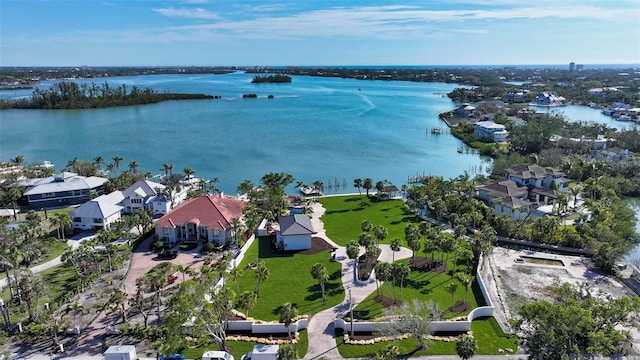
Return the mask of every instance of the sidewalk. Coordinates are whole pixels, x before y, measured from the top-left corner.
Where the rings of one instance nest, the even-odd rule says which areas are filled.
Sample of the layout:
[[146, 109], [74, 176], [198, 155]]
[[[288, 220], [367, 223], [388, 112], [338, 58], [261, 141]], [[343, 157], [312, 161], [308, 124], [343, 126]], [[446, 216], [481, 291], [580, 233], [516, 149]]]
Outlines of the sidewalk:
[[[345, 298], [342, 303], [314, 315], [311, 319], [307, 328], [307, 334], [309, 343], [305, 359], [310, 360], [325, 357], [331, 359], [343, 359], [336, 347], [334, 319], [349, 310], [349, 293], [354, 307], [376, 290], [375, 275], [371, 277], [371, 281], [364, 285], [355, 283], [353, 261], [347, 257], [346, 248], [338, 245], [328, 238], [320, 218], [324, 214], [325, 210], [320, 203], [314, 203], [313, 208], [313, 213], [311, 221], [314, 229], [317, 233], [313, 235], [319, 237], [336, 247], [335, 260], [342, 263], [342, 282], [345, 289]], [[380, 261], [391, 262], [393, 254], [388, 245], [380, 245], [381, 250]], [[408, 249], [402, 248], [395, 255], [396, 260], [411, 257], [412, 252]]]
[[[83, 241], [91, 239], [97, 235], [94, 233], [82, 232], [82, 233], [75, 235], [67, 240], [66, 244], [74, 250], [78, 248]], [[62, 263], [61, 256], [59, 256], [47, 262], [28, 268], [34, 273], [38, 273], [44, 271], [61, 264]], [[8, 279], [4, 278], [0, 280], [0, 288], [6, 287]]]

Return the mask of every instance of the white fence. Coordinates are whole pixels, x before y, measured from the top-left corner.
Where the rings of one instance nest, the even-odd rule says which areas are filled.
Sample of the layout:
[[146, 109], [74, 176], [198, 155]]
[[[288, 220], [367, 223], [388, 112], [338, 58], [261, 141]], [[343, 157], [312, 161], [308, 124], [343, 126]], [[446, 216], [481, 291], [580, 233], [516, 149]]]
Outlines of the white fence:
[[[283, 323], [265, 322], [250, 320], [234, 320], [227, 322], [228, 330], [233, 331], [250, 331], [254, 334], [263, 334], [286, 333], [288, 332]], [[290, 325], [290, 331], [294, 333], [307, 328], [308, 324], [308, 319], [304, 318], [298, 320]]]

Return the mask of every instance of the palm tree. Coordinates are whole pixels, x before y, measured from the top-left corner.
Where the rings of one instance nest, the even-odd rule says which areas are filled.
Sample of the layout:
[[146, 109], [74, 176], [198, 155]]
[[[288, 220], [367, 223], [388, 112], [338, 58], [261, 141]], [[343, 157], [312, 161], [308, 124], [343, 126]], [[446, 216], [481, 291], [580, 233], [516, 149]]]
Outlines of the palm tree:
[[130, 162], [129, 165], [128, 165], [132, 173], [135, 174], [137, 173], [138, 165], [137, 161], [134, 160]]
[[404, 279], [411, 273], [411, 269], [408, 263], [404, 262], [399, 262], [401, 263], [398, 263], [395, 269], [396, 273], [396, 276], [400, 277], [400, 298], [402, 301], [403, 295], [402, 296], [403, 291]]
[[569, 191], [573, 197], [573, 206], [574, 210], [575, 210], [578, 196], [582, 190], [582, 185], [575, 183], [576, 184], [571, 184], [569, 187]]
[[372, 227], [372, 223], [367, 220], [365, 220], [361, 222], [361, 228], [364, 233], [369, 233]]
[[326, 268], [323, 264], [317, 263], [312, 266], [311, 273], [312, 277], [318, 281], [321, 288], [322, 294], [323, 306], [326, 302], [325, 291], [325, 283], [329, 281], [329, 276], [328, 272]]
[[119, 167], [120, 163], [123, 159], [124, 158], [117, 156], [115, 156], [112, 158], [115, 169], [117, 171]]
[[297, 308], [290, 303], [286, 303], [280, 307], [280, 322], [284, 323], [284, 325], [287, 329], [290, 340], [292, 339], [291, 334], [290, 326], [293, 321], [298, 314]]
[[109, 270], [110, 272], [113, 271], [113, 267], [112, 260], [113, 255], [115, 254], [117, 250], [117, 246], [116, 245], [112, 243], [108, 243], [105, 247], [105, 251], [107, 255], [108, 260]]
[[85, 306], [81, 303], [79, 301], [75, 301], [75, 302], [67, 306], [66, 310], [65, 308], [65, 313], [73, 313], [73, 322], [75, 328], [77, 325], [77, 315], [85, 312]]
[[458, 284], [451, 282], [445, 286], [445, 291], [451, 294], [452, 303], [452, 307], [453, 309], [454, 301], [454, 296], [456, 291], [458, 287]]
[[259, 262], [258, 260], [257, 266], [255, 270], [256, 285], [255, 292], [257, 297], [259, 297], [259, 290], [260, 282], [266, 280], [270, 274], [268, 269], [265, 264], [264, 261], [260, 260]]
[[373, 184], [373, 180], [369, 178], [366, 178], [363, 182], [362, 186], [366, 191], [366, 195], [368, 198], [369, 194], [369, 190], [373, 189], [374, 185]]
[[240, 296], [238, 300], [238, 305], [240, 308], [244, 308], [246, 317], [248, 318], [249, 317], [249, 313], [255, 306], [257, 302], [257, 297], [255, 293], [250, 291], [244, 291]]
[[188, 168], [184, 168], [183, 171], [185, 175], [187, 180], [190, 180], [193, 175], [195, 175], [196, 171], [194, 169], [190, 168], [186, 167]]
[[70, 226], [72, 222], [68, 214], [69, 213], [58, 213], [53, 216], [50, 220], [57, 228], [58, 234], [58, 239], [63, 238], [61, 239], [66, 240], [65, 237], [65, 231], [66, 227]]
[[374, 230], [374, 235], [377, 241], [377, 245], [379, 246], [381, 242], [383, 242], [388, 235], [388, 231], [386, 227], [379, 225], [380, 226], [376, 226], [372, 229]]
[[354, 240], [350, 240], [347, 244], [346, 247], [347, 257], [353, 261], [354, 273], [357, 265], [357, 260], [360, 250], [358, 242]]
[[229, 272], [233, 280], [236, 287], [238, 293], [240, 290], [237, 281], [238, 278], [242, 276], [243, 272], [243, 271], [241, 268], [237, 267], [233, 267]]
[[21, 166], [25, 163], [25, 159], [24, 156], [20, 155], [16, 155], [15, 158], [9, 160], [9, 162], [17, 166]]
[[159, 170], [163, 170], [165, 173], [165, 181], [167, 180], [173, 169], [173, 165], [171, 164], [164, 163], [163, 166], [163, 168]]
[[401, 247], [402, 243], [400, 239], [396, 237], [391, 240], [390, 247], [392, 251], [392, 262], [395, 262], [395, 252], [399, 252], [401, 249]]
[[106, 165], [106, 168], [109, 174], [109, 177], [113, 171], [115, 167], [115, 165], [111, 163], [110, 163]]
[[358, 190], [360, 195], [361, 195], [361, 189], [363, 185], [363, 180], [359, 178], [355, 178], [357, 179], [354, 179], [354, 188], [355, 186]]
[[463, 334], [458, 337], [456, 344], [456, 350], [458, 355], [462, 360], [467, 360], [474, 356], [477, 350], [477, 344], [474, 338], [467, 334]]
[[455, 274], [456, 277], [460, 282], [462, 284], [465, 295], [465, 302], [467, 302], [468, 298], [468, 291], [472, 283], [474, 277], [471, 275], [466, 273], [460, 272], [459, 272]]
[[95, 165], [100, 169], [101, 166], [104, 162], [104, 158], [101, 156], [95, 156], [93, 160]]

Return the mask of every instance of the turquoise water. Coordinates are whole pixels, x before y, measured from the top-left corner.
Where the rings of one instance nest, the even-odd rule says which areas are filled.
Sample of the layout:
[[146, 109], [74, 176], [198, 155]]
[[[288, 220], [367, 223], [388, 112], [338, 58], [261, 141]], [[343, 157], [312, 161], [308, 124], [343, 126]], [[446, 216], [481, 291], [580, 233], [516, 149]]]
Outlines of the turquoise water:
[[[426, 129], [445, 125], [437, 118], [440, 112], [451, 110], [456, 105], [442, 94], [454, 89], [456, 84], [370, 81], [332, 78], [294, 77], [292, 84], [250, 84], [251, 74], [236, 73], [225, 75], [161, 75], [79, 81], [86, 83], [108, 81], [111, 87], [121, 85], [147, 87], [162, 91], [202, 93], [223, 96], [218, 100], [177, 101], [141, 106], [86, 110], [10, 110], [0, 112], [0, 160], [7, 160], [20, 153], [30, 162], [48, 160], [54, 162], [58, 169], [75, 157], [89, 160], [99, 155], [108, 161], [116, 155], [124, 158], [119, 168], [124, 169], [131, 160], [137, 160], [140, 170], [159, 174], [164, 163], [174, 164], [176, 172], [188, 167], [197, 170], [197, 176], [205, 179], [220, 178], [219, 186], [224, 192], [235, 193], [237, 185], [246, 179], [257, 182], [264, 173], [284, 171], [307, 183], [317, 180], [323, 181], [328, 192], [355, 192], [352, 179], [371, 177], [374, 181], [386, 180], [399, 186], [407, 181], [408, 176], [419, 174], [435, 174], [450, 178], [468, 171], [472, 173], [485, 170], [490, 161], [473, 154], [459, 154], [456, 150], [462, 143], [450, 135], [431, 135]], [[258, 93], [259, 99], [241, 99], [244, 93]], [[15, 92], [12, 96], [29, 95], [31, 91]], [[329, 189], [327, 184], [337, 181], [340, 186]]]

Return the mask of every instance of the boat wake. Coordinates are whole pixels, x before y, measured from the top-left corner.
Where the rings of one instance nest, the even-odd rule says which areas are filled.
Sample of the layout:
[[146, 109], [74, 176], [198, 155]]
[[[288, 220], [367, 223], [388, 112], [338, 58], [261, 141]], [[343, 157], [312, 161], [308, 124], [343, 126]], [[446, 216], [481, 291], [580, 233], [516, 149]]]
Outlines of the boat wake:
[[371, 101], [369, 97], [361, 93], [359, 93], [359, 94], [362, 99], [368, 106], [367, 108], [361, 111], [358, 115], [359, 116], [363, 115], [372, 110], [376, 108], [376, 105]]

